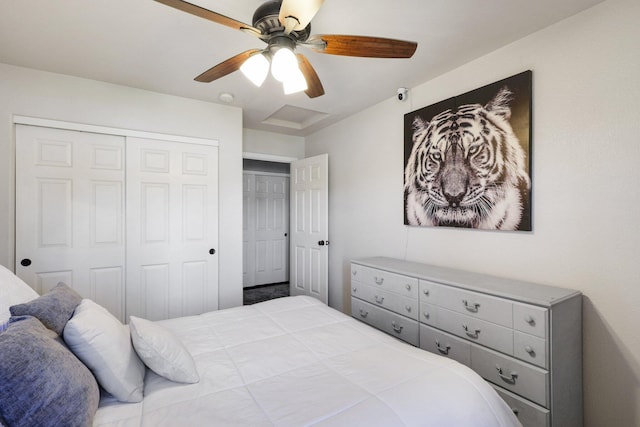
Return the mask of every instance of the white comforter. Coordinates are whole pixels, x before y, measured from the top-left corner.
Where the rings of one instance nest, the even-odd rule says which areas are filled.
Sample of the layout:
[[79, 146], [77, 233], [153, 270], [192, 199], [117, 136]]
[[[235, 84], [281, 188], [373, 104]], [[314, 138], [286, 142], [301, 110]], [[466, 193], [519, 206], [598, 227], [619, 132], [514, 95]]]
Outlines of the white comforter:
[[123, 404], [103, 398], [93, 425], [104, 426], [398, 426], [456, 426], [491, 427], [519, 425], [511, 410], [483, 380], [468, 368], [454, 361], [414, 348], [307, 297], [291, 297], [201, 315], [162, 321], [163, 325], [178, 334], [194, 358], [201, 379], [199, 383], [190, 385], [174, 383], [148, 371], [145, 380], [144, 401], [137, 404]]

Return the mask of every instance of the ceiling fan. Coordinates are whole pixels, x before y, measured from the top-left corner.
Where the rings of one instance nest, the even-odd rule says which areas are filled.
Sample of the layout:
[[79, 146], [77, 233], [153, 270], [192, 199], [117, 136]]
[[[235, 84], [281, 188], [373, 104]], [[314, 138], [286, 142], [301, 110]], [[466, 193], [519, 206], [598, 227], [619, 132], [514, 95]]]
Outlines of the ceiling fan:
[[348, 56], [378, 58], [411, 58], [417, 47], [417, 43], [413, 42], [377, 37], [350, 35], [312, 35], [310, 22], [322, 5], [324, 0], [271, 0], [264, 3], [254, 11], [252, 26], [182, 0], [155, 0], [159, 2], [177, 9], [250, 34], [268, 44], [265, 49], [251, 49], [234, 56], [216, 65], [195, 78], [198, 82], [211, 82], [239, 69], [258, 87], [265, 81], [270, 67], [273, 77], [283, 83], [285, 94], [294, 93], [304, 90], [308, 97], [313, 98], [323, 95], [324, 89], [316, 72], [305, 56], [294, 51], [298, 45], [308, 47], [319, 53]]

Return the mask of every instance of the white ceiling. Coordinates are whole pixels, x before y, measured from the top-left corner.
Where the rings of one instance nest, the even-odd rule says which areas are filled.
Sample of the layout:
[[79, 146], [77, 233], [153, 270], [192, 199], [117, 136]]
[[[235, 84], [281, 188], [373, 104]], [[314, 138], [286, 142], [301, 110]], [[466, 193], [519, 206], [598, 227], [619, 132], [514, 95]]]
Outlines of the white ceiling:
[[[195, 83], [194, 77], [216, 64], [247, 49], [264, 47], [261, 41], [249, 35], [182, 12], [151, 0], [5, 0], [0, 3], [0, 62], [92, 79], [184, 97], [219, 103], [219, 95], [224, 92], [232, 93], [235, 98], [231, 105], [243, 108], [244, 127], [304, 136], [367, 107], [394, 96], [398, 87], [412, 87], [598, 3], [603, 0], [406, 0], [384, 1], [360, 0], [327, 0], [312, 22], [312, 34], [349, 34], [386, 37], [419, 42], [417, 50], [412, 59], [376, 59], [323, 55], [301, 47], [323, 83], [326, 95], [310, 100], [302, 93], [284, 96], [280, 86], [270, 76], [261, 88], [255, 88], [239, 71], [211, 83]], [[249, 24], [261, 0], [191, 0], [200, 6]]]

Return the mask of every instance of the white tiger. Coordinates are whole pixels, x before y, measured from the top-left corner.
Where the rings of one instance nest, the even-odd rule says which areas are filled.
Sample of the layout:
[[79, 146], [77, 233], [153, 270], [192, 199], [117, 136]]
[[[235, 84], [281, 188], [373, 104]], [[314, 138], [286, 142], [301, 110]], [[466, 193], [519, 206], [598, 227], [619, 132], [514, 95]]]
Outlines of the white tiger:
[[435, 116], [428, 122], [416, 115], [413, 122], [413, 147], [405, 169], [405, 199], [406, 221], [409, 225], [462, 227], [484, 229], [517, 230], [522, 220], [524, 199], [530, 186], [530, 179], [526, 169], [526, 155], [510, 124], [512, 92], [504, 86], [487, 105], [473, 104], [462, 105], [455, 110], [447, 110]]

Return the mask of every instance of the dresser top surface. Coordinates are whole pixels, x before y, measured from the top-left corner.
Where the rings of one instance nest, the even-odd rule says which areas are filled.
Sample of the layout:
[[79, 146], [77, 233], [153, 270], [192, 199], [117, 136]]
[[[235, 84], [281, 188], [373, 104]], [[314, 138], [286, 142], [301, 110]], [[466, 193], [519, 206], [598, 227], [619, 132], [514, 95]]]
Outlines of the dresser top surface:
[[548, 307], [574, 297], [581, 296], [580, 291], [518, 280], [499, 277], [456, 269], [384, 257], [371, 257], [352, 260], [353, 263], [369, 267], [381, 269], [394, 273], [401, 274], [473, 291], [485, 293], [522, 302]]

